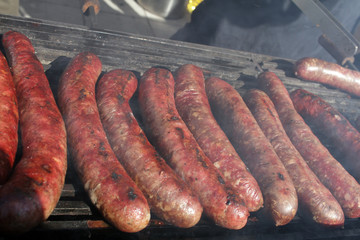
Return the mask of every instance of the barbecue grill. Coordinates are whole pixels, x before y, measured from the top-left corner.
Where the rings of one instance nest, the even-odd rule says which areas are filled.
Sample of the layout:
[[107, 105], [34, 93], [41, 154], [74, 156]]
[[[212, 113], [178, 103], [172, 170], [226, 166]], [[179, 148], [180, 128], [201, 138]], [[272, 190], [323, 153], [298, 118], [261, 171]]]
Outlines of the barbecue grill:
[[[0, 15], [0, 34], [4, 33], [9, 30], [19, 31], [29, 37], [35, 47], [36, 53], [45, 70], [55, 97], [57, 89], [58, 80], [68, 61], [79, 52], [90, 51], [97, 55], [102, 61], [104, 72], [118, 68], [132, 70], [139, 76], [150, 67], [159, 66], [174, 70], [183, 64], [192, 63], [204, 69], [205, 75], [217, 76], [230, 83], [242, 94], [248, 89], [256, 87], [256, 78], [261, 69], [273, 71], [280, 77], [289, 91], [299, 88], [311, 91], [330, 103], [353, 123], [359, 114], [360, 99], [352, 97], [345, 93], [316, 83], [302, 81], [294, 77], [293, 68], [294, 60], [280, 58], [264, 55], [188, 43], [103, 30], [42, 20], [30, 19]], [[131, 234], [122, 232], [107, 224], [89, 200], [80, 183], [71, 165], [71, 160], [69, 155], [69, 165], [64, 188], [60, 200], [52, 214], [46, 221], [20, 238], [61, 239], [68, 237], [73, 239], [82, 238], [103, 239], [107, 238], [126, 239], [297, 239], [360, 239], [360, 219], [346, 219], [344, 227], [340, 228], [333, 228], [323, 227], [298, 215], [286, 226], [277, 227], [262, 220], [260, 212], [252, 213], [246, 226], [240, 230], [229, 230], [216, 226], [204, 216], [194, 228], [182, 229], [172, 226], [153, 216], [150, 225], [140, 232]], [[134, 103], [134, 111], [137, 115], [136, 103]], [[1, 240], [8, 237], [0, 237]]]

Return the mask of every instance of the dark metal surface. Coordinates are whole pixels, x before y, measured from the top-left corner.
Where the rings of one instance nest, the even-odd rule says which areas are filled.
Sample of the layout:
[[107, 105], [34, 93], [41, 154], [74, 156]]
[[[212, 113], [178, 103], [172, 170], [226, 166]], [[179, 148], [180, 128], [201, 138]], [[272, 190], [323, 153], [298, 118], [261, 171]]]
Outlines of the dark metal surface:
[[[85, 51], [90, 51], [98, 55], [102, 62], [104, 72], [118, 68], [132, 70], [139, 76], [150, 67], [157, 66], [165, 67], [173, 71], [182, 64], [191, 63], [203, 68], [206, 75], [211, 75], [219, 77], [229, 82], [242, 94], [248, 89], [256, 86], [256, 77], [259, 73], [260, 69], [273, 71], [281, 78], [289, 91], [298, 88], [303, 88], [319, 95], [334, 106], [353, 122], [359, 114], [360, 99], [352, 97], [345, 93], [315, 83], [305, 82], [295, 78], [292, 69], [294, 60], [283, 59], [257, 54], [161, 39], [123, 33], [107, 32], [74, 25], [66, 25], [33, 19], [27, 19], [4, 16], [0, 16], [0, 34], [4, 33], [9, 30], [15, 30], [21, 32], [29, 37], [35, 47], [37, 56], [43, 64], [55, 97], [59, 78], [69, 60], [80, 52]], [[18, 238], [23, 239], [29, 238], [46, 239], [63, 239], [68, 237], [72, 239], [90, 238], [95, 239], [172, 239], [268, 239], [356, 239], [360, 237], [360, 221], [356, 219], [346, 219], [344, 228], [326, 228], [304, 219], [299, 215], [286, 226], [276, 227], [264, 221], [261, 217], [261, 212], [252, 214], [247, 225], [243, 229], [236, 231], [224, 229], [216, 226], [210, 222], [204, 217], [198, 225], [189, 229], [180, 229], [167, 224], [158, 219], [154, 216], [149, 226], [141, 232], [133, 234], [123, 233], [106, 224], [102, 217], [90, 202], [81, 185], [71, 165], [71, 158], [69, 155], [69, 167], [62, 196], [56, 208], [48, 220], [30, 232]], [[136, 106], [134, 110], [136, 116]]]

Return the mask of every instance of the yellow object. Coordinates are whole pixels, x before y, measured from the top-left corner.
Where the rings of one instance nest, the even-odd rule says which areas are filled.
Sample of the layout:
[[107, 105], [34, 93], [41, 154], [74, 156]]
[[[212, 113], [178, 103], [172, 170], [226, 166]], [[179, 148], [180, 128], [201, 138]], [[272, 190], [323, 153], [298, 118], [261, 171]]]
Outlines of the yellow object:
[[191, 13], [196, 9], [196, 7], [204, 0], [189, 0], [187, 7], [188, 12]]

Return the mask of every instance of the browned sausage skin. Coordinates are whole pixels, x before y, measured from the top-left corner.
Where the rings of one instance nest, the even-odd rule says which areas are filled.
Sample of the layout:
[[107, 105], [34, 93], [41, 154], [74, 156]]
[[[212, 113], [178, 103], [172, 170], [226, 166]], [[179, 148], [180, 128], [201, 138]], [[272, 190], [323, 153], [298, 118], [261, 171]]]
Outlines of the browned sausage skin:
[[238, 92], [228, 83], [216, 77], [210, 77], [205, 81], [206, 92], [215, 117], [241, 157], [249, 168], [252, 174], [258, 182], [263, 194], [265, 211], [270, 216], [277, 226], [289, 223], [294, 217], [297, 211], [298, 205], [297, 195], [292, 181], [285, 168], [249, 110]]
[[75, 168], [92, 202], [99, 210], [106, 220], [115, 227], [124, 232], [136, 232], [142, 230], [148, 225], [150, 218], [150, 209], [144, 196], [140, 190], [129, 176], [116, 157], [108, 141], [100, 119], [95, 97], [95, 86], [103, 65], [97, 56], [88, 52], [83, 52], [74, 57], [68, 65], [61, 76], [58, 92], [59, 105], [64, 118], [68, 135], [68, 142], [70, 151]]
[[205, 81], [202, 70], [198, 67], [191, 64], [181, 66], [176, 72], [175, 79], [175, 103], [180, 115], [205, 153], [224, 176], [224, 180], [230, 184], [244, 202], [248, 209], [252, 212], [259, 210], [263, 205], [263, 199], [261, 191], [258, 184], [241, 159], [225, 134], [217, 123], [211, 111], [205, 90]]
[[19, 107], [19, 120], [22, 144], [22, 156], [10, 178], [0, 189], [0, 232], [22, 233], [31, 229], [47, 219], [57, 204], [64, 184], [67, 167], [67, 156], [66, 133], [63, 120], [52, 93], [41, 63], [37, 58], [33, 47], [29, 39], [21, 33], [10, 31], [3, 35], [3, 43], [13, 75]]
[[14, 82], [6, 59], [4, 55], [0, 52], [0, 117], [0, 133], [1, 131], [0, 140], [0, 185], [4, 184], [8, 178], [12, 170], [14, 164], [18, 141], [18, 126], [19, 116]]
[[246, 207], [240, 204], [240, 199], [226, 186], [222, 176], [203, 152], [181, 118], [175, 106], [174, 93], [174, 80], [170, 71], [160, 68], [151, 68], [145, 72], [140, 81], [139, 90], [139, 103], [145, 126], [145, 131], [148, 135], [150, 140], [172, 168], [186, 181], [198, 196], [204, 209], [204, 213], [217, 224], [223, 227], [233, 229], [240, 229], [246, 225], [249, 213]]
[[308, 122], [318, 130], [332, 145], [335, 149], [336, 155], [342, 157], [339, 160], [348, 171], [356, 178], [360, 178], [360, 134], [343, 115], [328, 103], [318, 96], [312, 93], [302, 89], [298, 89], [290, 93], [290, 96], [298, 113], [303, 117], [306, 122]]
[[274, 105], [268, 96], [262, 90], [252, 89], [247, 92], [244, 97], [244, 100], [264, 133], [269, 140], [280, 159], [289, 173], [296, 189], [299, 201], [299, 205], [307, 217], [311, 217], [314, 221], [323, 225], [334, 226], [340, 226], [344, 224], [344, 214], [339, 204], [328, 189], [322, 184], [295, 148], [286, 134], [278, 115]]
[[137, 88], [138, 80], [132, 72], [118, 69], [106, 73], [99, 81], [97, 91], [97, 100], [101, 118], [103, 124], [113, 149], [119, 160], [132, 178], [146, 196], [152, 211], [159, 217], [176, 226], [186, 228], [194, 226], [200, 220], [202, 213], [202, 207], [198, 199], [188, 186], [176, 174], [166, 163], [164, 159], [160, 156], [149, 142], [134, 116], [131, 108], [129, 102]]
[[322, 83], [342, 90], [357, 96], [360, 96], [360, 72], [348, 69], [339, 65], [335, 63], [325, 61], [320, 59], [314, 58], [304, 58], [299, 60], [295, 64], [295, 75], [304, 80]]
[[304, 121], [302, 117], [298, 114], [295, 108], [288, 92], [281, 80], [273, 72], [265, 72], [260, 74], [258, 79], [260, 88], [266, 92], [274, 104], [284, 128], [291, 141], [308, 165], [317, 176], [322, 183], [327, 187], [340, 204], [343, 209], [345, 216], [351, 218], [356, 218], [360, 216], [360, 186], [356, 181], [343, 167], [338, 161], [336, 161], [326, 148], [313, 133], [308, 125]]

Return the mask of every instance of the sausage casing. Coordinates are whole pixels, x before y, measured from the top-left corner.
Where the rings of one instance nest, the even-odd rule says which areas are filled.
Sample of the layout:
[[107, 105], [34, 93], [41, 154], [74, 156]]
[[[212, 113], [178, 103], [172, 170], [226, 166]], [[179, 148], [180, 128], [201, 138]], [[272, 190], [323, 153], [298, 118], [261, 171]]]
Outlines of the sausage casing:
[[288, 92], [281, 80], [273, 72], [264, 72], [258, 76], [259, 83], [259, 87], [266, 92], [274, 104], [284, 128], [290, 140], [319, 179], [330, 191], [340, 204], [346, 217], [352, 218], [356, 218], [360, 216], [360, 186], [357, 182], [329, 152], [327, 149], [313, 133], [310, 128], [303, 119], [297, 112], [295, 108]]
[[0, 185], [4, 184], [10, 175], [13, 167], [17, 150], [18, 140], [18, 125], [19, 117], [17, 101], [15, 87], [12, 75], [6, 59], [4, 55], [0, 51], [0, 120], [0, 133], [1, 131], [0, 140]]
[[233, 229], [240, 229], [246, 225], [249, 212], [232, 190], [227, 187], [222, 176], [204, 153], [181, 118], [175, 106], [174, 93], [174, 80], [170, 71], [162, 68], [151, 68], [145, 72], [140, 81], [139, 90], [139, 99], [140, 111], [143, 118], [146, 133], [151, 141], [159, 152], [180, 177], [185, 180], [196, 194], [197, 194], [207, 216], [217, 224], [223, 227]]
[[182, 181], [157, 152], [148, 140], [133, 114], [129, 102], [137, 89], [138, 81], [136, 77], [132, 72], [118, 69], [106, 73], [99, 81], [96, 96], [102, 122], [112, 147], [119, 160], [132, 178], [146, 196], [152, 211], [157, 216], [178, 227], [188, 228], [193, 226], [200, 220], [203, 209], [198, 199], [186, 183]]
[[348, 69], [339, 65], [335, 63], [325, 61], [320, 59], [314, 58], [305, 58], [298, 60], [295, 64], [295, 75], [304, 80], [316, 82], [328, 85], [342, 90], [357, 96], [360, 96], [360, 72]]
[[182, 65], [176, 72], [175, 79], [175, 101], [177, 109], [180, 115], [204, 152], [224, 176], [224, 180], [230, 184], [244, 202], [250, 212], [258, 211], [263, 205], [263, 199], [261, 191], [256, 180], [251, 174], [244, 163], [241, 159], [225, 134], [217, 123], [212, 113], [205, 91], [205, 81], [202, 70], [197, 66], [190, 64]]
[[61, 75], [58, 92], [59, 105], [64, 118], [68, 135], [68, 143], [74, 166], [92, 203], [94, 204], [108, 222], [118, 229], [125, 232], [137, 232], [143, 229], [148, 225], [150, 218], [150, 210], [144, 195], [127, 173], [116, 157], [108, 141], [100, 119], [95, 96], [95, 85], [101, 72], [102, 66], [100, 59], [95, 55], [89, 52], [82, 52], [73, 58]]
[[265, 212], [269, 215], [276, 225], [284, 225], [290, 222], [294, 217], [298, 208], [298, 201], [296, 191], [290, 177], [283, 164], [276, 154], [272, 146], [262, 131], [240, 95], [230, 84], [216, 77], [210, 77], [205, 81], [206, 92], [215, 117], [224, 131], [227, 135], [242, 159], [248, 167], [260, 186], [264, 199], [264, 204]]
[[305, 122], [309, 123], [319, 131], [333, 147], [334, 149], [334, 154], [339, 157], [339, 160], [345, 168], [350, 173], [356, 178], [360, 178], [360, 134], [343, 115], [328, 103], [318, 96], [312, 93], [302, 89], [297, 89], [290, 93], [290, 96], [298, 113], [304, 118]]
[[63, 188], [67, 169], [67, 153], [66, 132], [63, 120], [41, 63], [37, 58], [33, 47], [29, 39], [19, 32], [9, 31], [3, 35], [3, 44], [13, 75], [18, 102], [19, 114], [19, 121], [22, 149], [22, 155], [10, 178], [0, 189], [0, 231], [15, 233], [26, 232], [47, 219], [57, 204]]
[[344, 214], [340, 205], [330, 192], [319, 180], [293, 145], [285, 132], [274, 105], [265, 92], [257, 89], [251, 89], [244, 95], [244, 100], [264, 133], [269, 140], [280, 159], [289, 173], [296, 189], [299, 201], [299, 205], [304, 215], [323, 225], [332, 226], [340, 226], [344, 224]]

